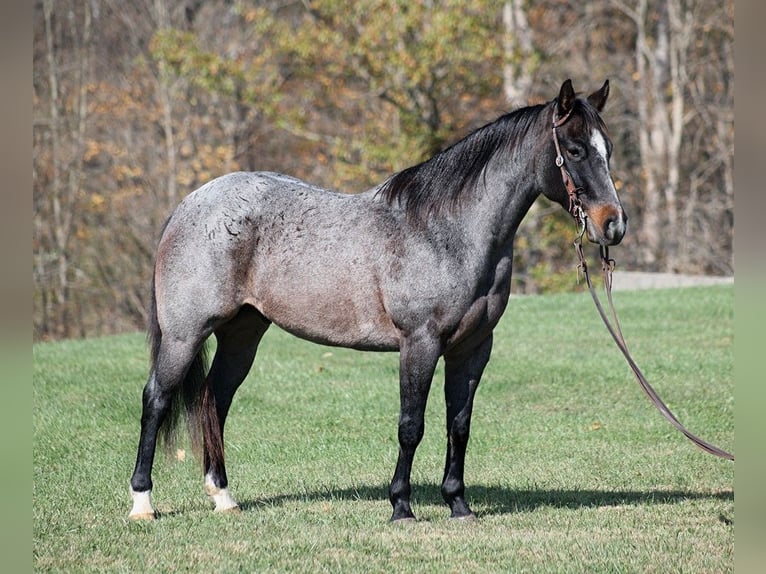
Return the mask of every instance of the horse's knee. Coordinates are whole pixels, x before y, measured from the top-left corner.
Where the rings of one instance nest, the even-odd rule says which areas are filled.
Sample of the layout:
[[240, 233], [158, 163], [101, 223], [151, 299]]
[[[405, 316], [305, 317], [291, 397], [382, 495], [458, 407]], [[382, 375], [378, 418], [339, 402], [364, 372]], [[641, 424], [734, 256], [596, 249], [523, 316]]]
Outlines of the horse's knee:
[[450, 440], [455, 444], [466, 444], [468, 441], [470, 433], [470, 417], [461, 412], [453, 421], [450, 430]]
[[399, 423], [398, 432], [398, 438], [400, 445], [404, 448], [415, 448], [419, 444], [423, 437], [424, 433], [424, 422], [421, 417], [419, 420], [412, 417], [402, 417]]

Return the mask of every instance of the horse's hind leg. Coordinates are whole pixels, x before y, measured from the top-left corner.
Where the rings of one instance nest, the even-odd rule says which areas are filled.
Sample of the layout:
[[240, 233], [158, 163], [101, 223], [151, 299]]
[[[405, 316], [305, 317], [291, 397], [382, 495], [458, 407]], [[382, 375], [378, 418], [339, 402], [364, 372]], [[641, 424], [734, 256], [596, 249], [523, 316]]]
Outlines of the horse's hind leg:
[[204, 450], [205, 491], [212, 499], [218, 512], [238, 509], [238, 505], [229, 493], [227, 477], [224, 460], [224, 426], [234, 394], [245, 378], [251, 368], [258, 345], [270, 322], [252, 307], [244, 306], [233, 319], [216, 329], [217, 349], [208, 377], [202, 405]]
[[491, 334], [474, 350], [468, 354], [445, 355], [445, 395], [447, 412], [446, 416], [448, 443], [443, 482], [441, 489], [444, 498], [451, 510], [451, 518], [471, 518], [475, 516], [464, 499], [464, 467], [466, 450], [469, 436], [473, 402], [484, 368], [489, 360], [492, 344]]
[[203, 363], [200, 353], [204, 339], [197, 341], [176, 341], [169, 339], [163, 339], [154, 365], [143, 391], [141, 425], [141, 430], [135, 468], [130, 482], [133, 505], [129, 517], [136, 520], [145, 519], [152, 519], [156, 516], [151, 503], [152, 478], [151, 474], [159, 431], [171, 410], [172, 403], [180, 385], [191, 369], [200, 371], [196, 376], [202, 376]]

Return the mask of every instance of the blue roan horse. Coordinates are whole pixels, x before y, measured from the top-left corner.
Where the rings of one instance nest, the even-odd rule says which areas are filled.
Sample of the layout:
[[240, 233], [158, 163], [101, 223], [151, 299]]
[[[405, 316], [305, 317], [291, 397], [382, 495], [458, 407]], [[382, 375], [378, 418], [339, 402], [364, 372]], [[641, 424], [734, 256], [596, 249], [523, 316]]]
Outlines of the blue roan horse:
[[[524, 216], [540, 193], [568, 209], [570, 200], [562, 180], [552, 133], [557, 133], [562, 157], [573, 181], [590, 240], [603, 245], [619, 244], [626, 230], [626, 218], [608, 170], [612, 144], [600, 115], [609, 94], [608, 82], [586, 98], [577, 97], [568, 79], [553, 102], [516, 110], [479, 129], [427, 161], [396, 174], [377, 187], [356, 195], [329, 192], [293, 178], [273, 173], [232, 173], [215, 179], [188, 195], [171, 214], [158, 244], [153, 282], [151, 372], [143, 392], [140, 441], [131, 486], [133, 519], [153, 518], [151, 473], [159, 431], [171, 432], [183, 411], [202, 450], [205, 489], [219, 512], [238, 508], [229, 492], [223, 453], [224, 424], [234, 394], [251, 367], [260, 340], [272, 322], [296, 336], [327, 345], [400, 353], [399, 457], [389, 489], [394, 520], [414, 519], [410, 504], [410, 476], [414, 454], [423, 435], [426, 401], [437, 361], [445, 357], [447, 453], [441, 492], [455, 519], [474, 516], [464, 497], [464, 463], [474, 397], [491, 350], [494, 330], [509, 300], [514, 235]], [[204, 343], [214, 333], [218, 346], [208, 373], [205, 365]]]

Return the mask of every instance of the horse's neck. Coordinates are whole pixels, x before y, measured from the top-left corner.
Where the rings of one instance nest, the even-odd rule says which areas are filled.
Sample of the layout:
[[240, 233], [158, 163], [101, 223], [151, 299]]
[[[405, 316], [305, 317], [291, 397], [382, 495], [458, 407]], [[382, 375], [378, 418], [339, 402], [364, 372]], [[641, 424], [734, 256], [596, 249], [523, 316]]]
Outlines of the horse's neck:
[[[504, 161], [497, 159], [487, 169], [486, 176], [479, 179], [477, 185], [481, 187], [474, 196], [478, 198], [471, 206], [467, 206], [465, 213], [466, 223], [473, 229], [477, 246], [482, 245], [489, 250], [511, 250], [515, 234], [521, 222], [540, 193], [536, 183], [536, 178], [530, 161]], [[523, 154], [530, 158], [532, 154]]]

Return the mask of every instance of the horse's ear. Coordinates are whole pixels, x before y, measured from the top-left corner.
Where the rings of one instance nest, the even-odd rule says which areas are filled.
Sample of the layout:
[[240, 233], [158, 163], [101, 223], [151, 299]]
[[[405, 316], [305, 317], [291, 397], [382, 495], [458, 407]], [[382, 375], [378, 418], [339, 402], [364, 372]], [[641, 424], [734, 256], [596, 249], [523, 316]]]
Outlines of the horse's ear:
[[575, 93], [573, 88], [571, 79], [567, 79], [562, 85], [556, 102], [556, 111], [559, 118], [566, 116], [571, 110], [575, 100]]
[[609, 80], [607, 79], [601, 88], [587, 97], [588, 102], [590, 103], [600, 112], [602, 111], [605, 105], [607, 98], [609, 94]]

